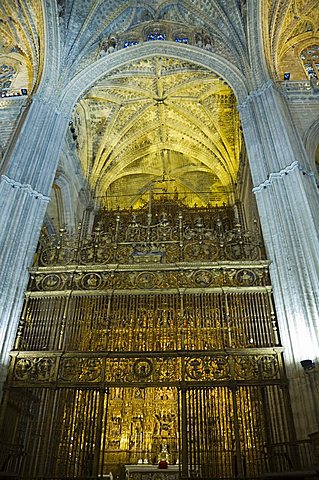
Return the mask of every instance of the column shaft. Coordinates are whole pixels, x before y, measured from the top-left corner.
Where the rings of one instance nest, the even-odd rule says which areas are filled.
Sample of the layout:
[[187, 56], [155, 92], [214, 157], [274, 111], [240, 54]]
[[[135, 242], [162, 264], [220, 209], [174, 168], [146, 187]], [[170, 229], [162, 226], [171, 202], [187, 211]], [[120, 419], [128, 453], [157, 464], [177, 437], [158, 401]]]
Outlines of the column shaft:
[[319, 293], [318, 272], [319, 258], [318, 225], [319, 198], [315, 175], [311, 170], [311, 163], [290, 116], [289, 107], [285, 98], [270, 81], [263, 89], [250, 95], [246, 101], [239, 108], [254, 186], [267, 254], [271, 262], [270, 270], [282, 343], [285, 348], [285, 360], [290, 381], [292, 402], [298, 433], [303, 436], [319, 428], [315, 421], [315, 416], [309, 400], [309, 391], [305, 390], [304, 374], [300, 365], [300, 361], [307, 358], [319, 360]]
[[21, 127], [16, 143], [10, 150], [10, 157], [6, 159], [1, 172], [0, 183], [0, 210], [2, 214], [0, 221], [0, 262], [1, 266], [0, 275], [0, 321], [1, 369], [0, 384], [5, 378], [9, 351], [13, 345], [25, 287], [28, 277], [28, 268], [32, 262], [44, 216], [49, 199], [51, 188], [58, 162], [68, 118], [57, 110], [55, 106], [35, 97], [31, 105], [26, 119]]

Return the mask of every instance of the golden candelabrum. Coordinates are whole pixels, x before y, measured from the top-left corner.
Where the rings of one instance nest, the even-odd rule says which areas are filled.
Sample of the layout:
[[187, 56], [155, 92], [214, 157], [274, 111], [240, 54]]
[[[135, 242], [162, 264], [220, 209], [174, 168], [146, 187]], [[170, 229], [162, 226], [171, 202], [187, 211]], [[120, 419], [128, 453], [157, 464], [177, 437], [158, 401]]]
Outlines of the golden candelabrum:
[[110, 471], [120, 476], [125, 464], [140, 466], [135, 480], [141, 480], [148, 468], [165, 460], [177, 474], [208, 477], [257, 476], [268, 470], [271, 462], [279, 468], [284, 460], [276, 456], [270, 458], [270, 446], [290, 440], [292, 432], [281, 346], [273, 307], [267, 260], [261, 259], [263, 250], [257, 232], [249, 233], [239, 225], [240, 207], [185, 208], [177, 201], [170, 204], [158, 202], [137, 211], [99, 212], [93, 232], [88, 235], [83, 226], [75, 237], [62, 230], [57, 237], [41, 239], [35, 266], [32, 271], [12, 357], [6, 393], [8, 412], [6, 419], [7, 451], [16, 447], [15, 456], [8, 452], [7, 468], [18, 469], [22, 476], [63, 477], [73, 478], [106, 474]]

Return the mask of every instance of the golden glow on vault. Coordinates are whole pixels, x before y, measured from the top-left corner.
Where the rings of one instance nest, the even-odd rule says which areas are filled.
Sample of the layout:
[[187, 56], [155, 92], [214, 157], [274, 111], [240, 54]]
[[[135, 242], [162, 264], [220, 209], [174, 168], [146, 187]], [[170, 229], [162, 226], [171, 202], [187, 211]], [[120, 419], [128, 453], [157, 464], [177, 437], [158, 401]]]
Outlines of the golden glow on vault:
[[187, 197], [187, 203], [201, 205], [231, 203], [238, 170], [241, 145], [241, 138], [235, 98], [229, 86], [217, 75], [189, 63], [165, 58], [150, 58], [122, 68], [105, 77], [78, 104], [73, 118], [78, 130], [78, 147], [83, 169], [96, 196], [108, 198], [108, 207], [137, 207], [146, 191], [155, 188], [169, 194], [181, 193]]

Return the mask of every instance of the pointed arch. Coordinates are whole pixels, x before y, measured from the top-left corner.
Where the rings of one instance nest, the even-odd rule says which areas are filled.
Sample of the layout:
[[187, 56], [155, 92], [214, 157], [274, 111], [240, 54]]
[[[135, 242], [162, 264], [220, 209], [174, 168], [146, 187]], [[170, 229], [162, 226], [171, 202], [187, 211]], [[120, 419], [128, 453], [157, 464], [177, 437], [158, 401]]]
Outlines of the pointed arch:
[[61, 109], [71, 111], [74, 105], [81, 95], [90, 88], [103, 76], [127, 64], [151, 57], [156, 56], [160, 56], [173, 58], [190, 62], [213, 71], [222, 77], [232, 88], [239, 103], [245, 99], [248, 93], [247, 86], [247, 81], [244, 75], [233, 64], [214, 53], [206, 51], [194, 46], [177, 44], [173, 42], [169, 42], [153, 41], [153, 42], [135, 45], [123, 50], [117, 51], [96, 61], [89, 66], [85, 68], [70, 81], [62, 94], [60, 101]]

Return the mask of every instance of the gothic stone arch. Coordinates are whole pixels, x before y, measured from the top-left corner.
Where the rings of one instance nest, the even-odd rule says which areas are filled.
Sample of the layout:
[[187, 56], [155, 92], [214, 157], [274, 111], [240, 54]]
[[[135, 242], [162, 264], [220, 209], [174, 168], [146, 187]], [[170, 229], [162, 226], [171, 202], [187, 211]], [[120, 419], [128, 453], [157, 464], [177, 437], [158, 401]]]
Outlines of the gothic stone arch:
[[154, 56], [160, 56], [169, 57], [190, 62], [206, 68], [220, 75], [232, 88], [239, 103], [243, 101], [248, 95], [245, 77], [236, 67], [226, 60], [211, 52], [204, 51], [197, 47], [186, 45], [181, 45], [170, 42], [156, 41], [133, 46], [113, 53], [100, 59], [82, 71], [72, 79], [62, 93], [60, 102], [61, 108], [71, 111], [74, 105], [81, 95], [103, 76], [124, 65]]

